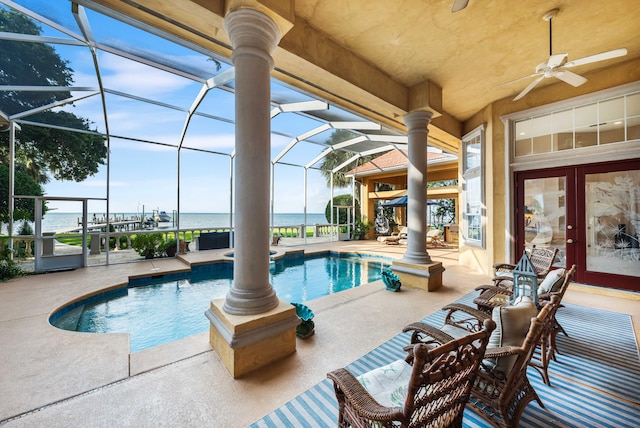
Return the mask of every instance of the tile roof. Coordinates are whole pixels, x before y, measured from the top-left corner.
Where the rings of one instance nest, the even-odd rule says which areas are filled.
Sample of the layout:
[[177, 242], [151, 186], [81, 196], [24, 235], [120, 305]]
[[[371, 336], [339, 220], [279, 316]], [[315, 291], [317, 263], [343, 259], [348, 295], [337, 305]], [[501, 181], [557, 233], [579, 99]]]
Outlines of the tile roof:
[[[360, 174], [373, 171], [377, 171], [391, 169], [406, 168], [408, 164], [408, 151], [406, 150], [395, 149], [385, 153], [371, 161], [357, 168], [357, 173]], [[439, 153], [427, 152], [427, 162], [430, 164], [439, 161], [453, 160], [458, 157], [445, 153]], [[355, 173], [355, 168], [346, 173], [347, 175]]]

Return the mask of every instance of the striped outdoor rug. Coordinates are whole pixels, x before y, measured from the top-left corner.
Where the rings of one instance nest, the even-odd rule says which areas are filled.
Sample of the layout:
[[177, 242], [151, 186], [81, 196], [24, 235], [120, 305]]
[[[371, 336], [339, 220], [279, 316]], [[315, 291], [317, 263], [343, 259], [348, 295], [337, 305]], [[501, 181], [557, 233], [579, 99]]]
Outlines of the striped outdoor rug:
[[[560, 353], [557, 362], [552, 362], [550, 367], [551, 387], [544, 384], [536, 371], [529, 368], [529, 378], [547, 409], [540, 408], [536, 402], [529, 403], [520, 421], [521, 427], [640, 427], [640, 361], [630, 317], [622, 314], [567, 304], [558, 310], [557, 318], [570, 337], [559, 335], [557, 340]], [[250, 428], [275, 427], [335, 427], [337, 423], [337, 405], [331, 380], [326, 379], [253, 424]], [[403, 346], [409, 343], [409, 335], [401, 333], [346, 367], [356, 376], [404, 357]], [[464, 421], [464, 427], [487, 427], [487, 423], [473, 412], [466, 409]], [[438, 311], [422, 320], [435, 326], [441, 326], [444, 319], [444, 311]], [[476, 292], [460, 298], [459, 302], [471, 304]]]

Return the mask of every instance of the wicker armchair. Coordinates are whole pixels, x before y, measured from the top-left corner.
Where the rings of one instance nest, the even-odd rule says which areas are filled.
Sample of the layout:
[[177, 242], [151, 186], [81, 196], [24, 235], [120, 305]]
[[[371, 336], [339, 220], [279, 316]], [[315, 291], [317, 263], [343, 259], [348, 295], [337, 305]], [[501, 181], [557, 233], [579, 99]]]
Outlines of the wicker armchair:
[[[543, 248], [533, 247], [529, 255], [529, 258], [538, 276], [539, 280], [542, 280], [547, 274], [551, 268], [558, 250], [557, 248]], [[503, 286], [509, 288], [513, 286], [513, 275], [512, 273], [516, 266], [515, 264], [501, 263], [493, 266], [494, 270], [493, 285], [498, 286]]]
[[[523, 412], [528, 403], [534, 400], [544, 409], [543, 404], [527, 378], [527, 367], [547, 325], [551, 322], [551, 318], [559, 303], [559, 296], [552, 296], [535, 318], [531, 318], [530, 327], [521, 345], [513, 346], [488, 347], [482, 364], [472, 388], [469, 406], [494, 427], [516, 427]], [[457, 329], [475, 329], [489, 317], [487, 313], [465, 305], [453, 304], [445, 307], [449, 312], [445, 320], [445, 327], [438, 329], [422, 323], [414, 323], [407, 326], [406, 331], [413, 331], [411, 340], [421, 343], [436, 343], [449, 335], [441, 330], [453, 332]], [[497, 370], [498, 365], [507, 360], [510, 360], [505, 370]], [[435, 338], [434, 333], [441, 335], [440, 339]]]
[[[558, 297], [558, 304], [552, 312], [550, 322], [546, 325], [539, 344], [540, 350], [539, 354], [534, 355], [530, 364], [533, 367], [541, 374], [543, 380], [547, 385], [551, 385], [548, 373], [548, 368], [551, 361], [556, 361], [555, 353], [559, 353], [556, 343], [556, 337], [561, 331], [565, 336], [569, 336], [556, 318], [556, 311], [561, 305], [561, 301], [576, 272], [576, 264], [570, 270], [556, 270], [549, 272], [539, 287], [538, 296], [538, 306], [541, 307], [547, 303], [554, 295]], [[508, 297], [512, 295], [512, 291], [505, 287], [500, 287], [487, 285], [475, 288], [481, 291], [481, 296], [494, 293], [504, 295]], [[480, 310], [489, 308], [493, 305], [498, 306], [498, 301], [493, 303], [480, 297], [475, 300]], [[562, 273], [556, 277], [552, 276], [555, 272]]]
[[[382, 368], [377, 369], [357, 378], [344, 368], [326, 374], [334, 383], [335, 394], [339, 405], [338, 427], [410, 427], [461, 427], [464, 409], [485, 351], [490, 333], [495, 324], [489, 320], [481, 331], [448, 342], [431, 350], [427, 344], [415, 344], [406, 360], [400, 360]], [[384, 391], [373, 392], [380, 383]], [[385, 384], [387, 379], [393, 386]], [[384, 377], [382, 381], [377, 376]]]

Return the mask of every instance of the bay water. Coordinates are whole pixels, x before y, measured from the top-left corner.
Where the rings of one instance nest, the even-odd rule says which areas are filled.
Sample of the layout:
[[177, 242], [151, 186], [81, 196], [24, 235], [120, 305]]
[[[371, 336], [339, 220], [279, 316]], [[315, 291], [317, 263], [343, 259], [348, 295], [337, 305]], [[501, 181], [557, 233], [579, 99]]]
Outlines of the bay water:
[[[212, 228], [221, 227], [229, 227], [231, 221], [229, 213], [180, 213], [180, 229]], [[70, 213], [50, 211], [44, 215], [42, 225], [42, 231], [47, 232], [62, 231], [77, 228], [80, 220], [81, 222], [81, 213]], [[273, 226], [293, 226], [305, 224], [310, 226], [316, 224], [329, 224], [326, 219], [324, 213], [307, 213], [306, 220], [303, 213], [278, 213], [273, 215]], [[111, 221], [125, 219], [140, 218], [141, 213], [110, 213], [110, 217]], [[105, 217], [105, 213], [88, 213], [88, 219], [90, 223], [94, 217], [101, 220]], [[22, 223], [21, 221], [14, 223], [14, 233], [17, 233]], [[7, 234], [7, 225], [3, 224], [0, 233]], [[146, 213], [145, 217], [151, 216], [151, 213]], [[174, 216], [172, 212], [168, 212], [168, 214]], [[31, 225], [33, 229], [32, 221]]]

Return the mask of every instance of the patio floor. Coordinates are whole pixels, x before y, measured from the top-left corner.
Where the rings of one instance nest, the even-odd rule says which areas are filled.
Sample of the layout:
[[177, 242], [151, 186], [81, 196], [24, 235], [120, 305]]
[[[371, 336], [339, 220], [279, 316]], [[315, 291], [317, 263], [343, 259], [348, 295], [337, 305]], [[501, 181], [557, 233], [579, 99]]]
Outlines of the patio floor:
[[[129, 355], [128, 334], [101, 335], [63, 331], [49, 325], [48, 318], [56, 309], [81, 296], [103, 288], [127, 283], [130, 276], [166, 273], [185, 269], [185, 265], [177, 259], [165, 259], [98, 267], [26, 277], [0, 284], [0, 362], [2, 374], [0, 378], [0, 424], [8, 427], [33, 426], [64, 427], [159, 426], [201, 426], [244, 427], [257, 420], [324, 379], [328, 371], [345, 366], [395, 335], [408, 323], [419, 319], [468, 293], [477, 285], [487, 282], [491, 279], [457, 264], [457, 248], [447, 249], [429, 249], [432, 259], [444, 263], [443, 289], [431, 293], [404, 287], [400, 293], [388, 293], [380, 281], [307, 303], [315, 313], [316, 334], [308, 340], [298, 340], [296, 354], [237, 380], [231, 378], [208, 343], [208, 332]], [[640, 328], [640, 296], [636, 293], [613, 292], [585, 286], [572, 285], [565, 296], [566, 302], [632, 315], [637, 339]], [[392, 257], [401, 257], [406, 248], [384, 245], [375, 241], [350, 241], [306, 245], [307, 252], [331, 249], [377, 253]], [[188, 253], [187, 258], [193, 261], [220, 257], [226, 250]]]

